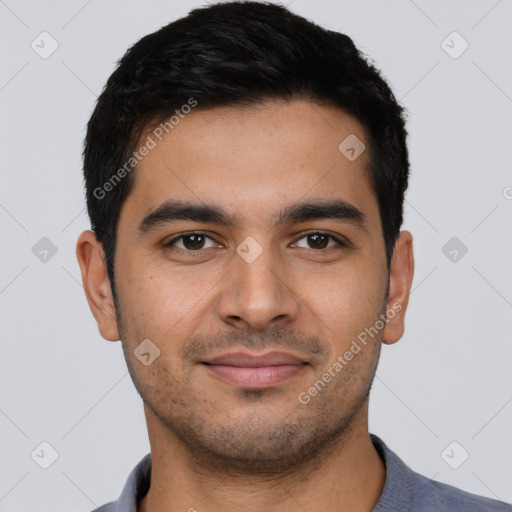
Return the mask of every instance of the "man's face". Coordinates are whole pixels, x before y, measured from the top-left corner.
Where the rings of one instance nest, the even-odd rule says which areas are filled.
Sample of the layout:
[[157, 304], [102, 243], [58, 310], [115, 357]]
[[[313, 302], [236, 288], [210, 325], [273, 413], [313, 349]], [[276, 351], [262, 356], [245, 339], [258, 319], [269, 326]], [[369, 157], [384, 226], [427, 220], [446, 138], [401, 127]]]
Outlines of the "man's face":
[[[364, 330], [373, 326], [387, 307], [385, 300], [388, 278], [378, 204], [367, 175], [368, 151], [352, 161], [337, 147], [351, 133], [367, 144], [364, 129], [355, 119], [338, 110], [303, 101], [284, 102], [270, 101], [249, 109], [226, 107], [190, 113], [161, 140], [137, 166], [134, 187], [123, 206], [119, 220], [115, 265], [119, 332], [130, 373], [145, 403], [150, 429], [157, 429], [212, 464], [267, 470], [285, 468], [326, 448], [340, 433], [366, 417], [367, 397], [377, 364], [382, 333], [367, 338], [369, 342], [337, 371], [333, 364], [348, 351]], [[191, 208], [187, 218], [162, 214], [139, 230], [142, 220], [168, 201], [221, 210], [224, 216], [198, 218]], [[161, 354], [147, 366], [133, 352], [146, 339], [145, 360], [154, 358], [154, 344]], [[319, 207], [300, 208], [301, 203], [315, 204]], [[321, 379], [316, 392], [307, 392]], [[330, 369], [331, 379], [322, 377]]]

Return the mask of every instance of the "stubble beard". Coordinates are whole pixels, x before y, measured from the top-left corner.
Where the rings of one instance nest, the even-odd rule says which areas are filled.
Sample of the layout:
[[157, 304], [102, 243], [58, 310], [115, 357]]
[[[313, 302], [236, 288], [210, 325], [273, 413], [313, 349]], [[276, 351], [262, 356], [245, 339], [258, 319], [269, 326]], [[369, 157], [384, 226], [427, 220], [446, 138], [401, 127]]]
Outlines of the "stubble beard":
[[[261, 478], [273, 478], [294, 473], [299, 469], [320, 467], [325, 456], [333, 450], [339, 449], [355, 423], [367, 425], [368, 400], [379, 359], [381, 340], [375, 338], [373, 346], [364, 347], [369, 353], [358, 360], [359, 355], [316, 396], [306, 405], [297, 402], [286, 411], [282, 411], [272, 406], [272, 390], [239, 390], [239, 398], [254, 405], [254, 410], [246, 415], [243, 419], [225, 424], [214, 416], [216, 404], [206, 403], [193, 394], [193, 388], [186, 382], [178, 382], [168, 368], [155, 362], [149, 367], [143, 367], [133, 356], [133, 348], [129, 342], [121, 341], [128, 368], [136, 389], [143, 400], [147, 419], [152, 415], [171, 438], [187, 450], [191, 463], [200, 472], [214, 472], [232, 476], [257, 476]], [[130, 339], [125, 329], [116, 308], [122, 341]]]

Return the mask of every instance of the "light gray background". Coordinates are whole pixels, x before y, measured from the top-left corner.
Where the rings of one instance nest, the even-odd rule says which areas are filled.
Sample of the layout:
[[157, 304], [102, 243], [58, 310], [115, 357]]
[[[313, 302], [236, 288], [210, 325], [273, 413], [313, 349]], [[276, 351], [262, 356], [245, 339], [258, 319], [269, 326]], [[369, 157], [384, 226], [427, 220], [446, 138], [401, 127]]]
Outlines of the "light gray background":
[[[415, 0], [372, 1], [294, 0], [290, 8], [322, 25], [348, 34], [385, 74], [397, 96], [409, 111], [408, 129], [412, 174], [405, 210], [405, 227], [415, 235], [416, 271], [404, 338], [394, 346], [384, 347], [371, 399], [370, 430], [383, 438], [412, 468], [431, 478], [480, 494], [512, 502], [512, 391], [510, 334], [512, 326], [512, 187], [511, 157], [512, 99], [512, 0], [436, 1]], [[127, 48], [143, 36], [181, 16], [200, 3], [188, 1], [55, 0], [51, 2], [0, 0], [0, 45], [1, 170], [0, 211], [2, 246], [0, 273], [0, 308], [2, 319], [0, 422], [0, 511], [84, 512], [117, 498], [132, 467], [150, 450], [141, 402], [128, 375], [120, 344], [102, 340], [86, 301], [75, 256], [76, 236], [89, 226], [84, 206], [81, 170], [81, 147], [86, 124], [102, 86]], [[45, 60], [30, 45], [45, 30], [58, 42], [59, 48]], [[459, 58], [452, 58], [441, 45], [454, 30], [470, 44]], [[48, 237], [59, 251], [44, 264], [31, 250], [42, 237]], [[468, 253], [453, 263], [441, 250], [453, 236], [467, 245]], [[49, 449], [37, 448], [45, 440], [58, 452], [58, 459], [44, 470], [31, 458], [32, 451], [49, 458]], [[440, 455], [453, 440], [460, 444], [450, 454], [452, 465], [466, 449], [470, 457], [457, 469], [452, 469]], [[452, 54], [463, 48], [461, 39], [447, 39]]]

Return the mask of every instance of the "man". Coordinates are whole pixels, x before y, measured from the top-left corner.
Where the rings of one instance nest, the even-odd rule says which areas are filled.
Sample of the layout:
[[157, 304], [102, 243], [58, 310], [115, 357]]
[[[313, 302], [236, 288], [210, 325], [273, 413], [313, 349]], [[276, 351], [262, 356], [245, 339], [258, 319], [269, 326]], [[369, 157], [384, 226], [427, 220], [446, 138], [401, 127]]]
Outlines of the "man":
[[87, 298], [104, 339], [121, 340], [128, 368], [144, 404], [151, 450], [132, 472], [119, 499], [98, 509], [103, 512], [346, 511], [483, 511], [512, 510], [511, 506], [458, 490], [414, 473], [376, 436], [368, 433], [368, 398], [382, 343], [393, 344], [402, 337], [414, 265], [411, 233], [400, 230], [409, 167], [403, 111], [377, 70], [362, 57], [349, 37], [323, 29], [279, 6], [254, 2], [234, 2], [202, 8], [148, 36], [130, 48], [107, 83], [89, 123], [83, 155], [87, 202], [93, 230], [82, 233], [76, 248]]

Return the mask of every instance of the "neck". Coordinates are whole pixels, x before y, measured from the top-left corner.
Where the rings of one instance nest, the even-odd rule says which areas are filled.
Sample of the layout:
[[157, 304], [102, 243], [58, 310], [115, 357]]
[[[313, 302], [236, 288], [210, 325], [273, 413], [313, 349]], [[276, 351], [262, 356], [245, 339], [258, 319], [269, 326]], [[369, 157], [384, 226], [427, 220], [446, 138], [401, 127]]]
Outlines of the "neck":
[[348, 511], [355, 512], [372, 510], [381, 495], [385, 480], [385, 466], [370, 440], [368, 432], [368, 411], [367, 404], [358, 413], [349, 427], [315, 459], [285, 474], [259, 478], [254, 475], [230, 475], [202, 468], [190, 454], [187, 448], [168, 432], [147, 407], [146, 412], [152, 457], [151, 484], [149, 492], [139, 504], [138, 512], [226, 512], [239, 509], [254, 512], [290, 512], [298, 509], [313, 510], [317, 512]]

